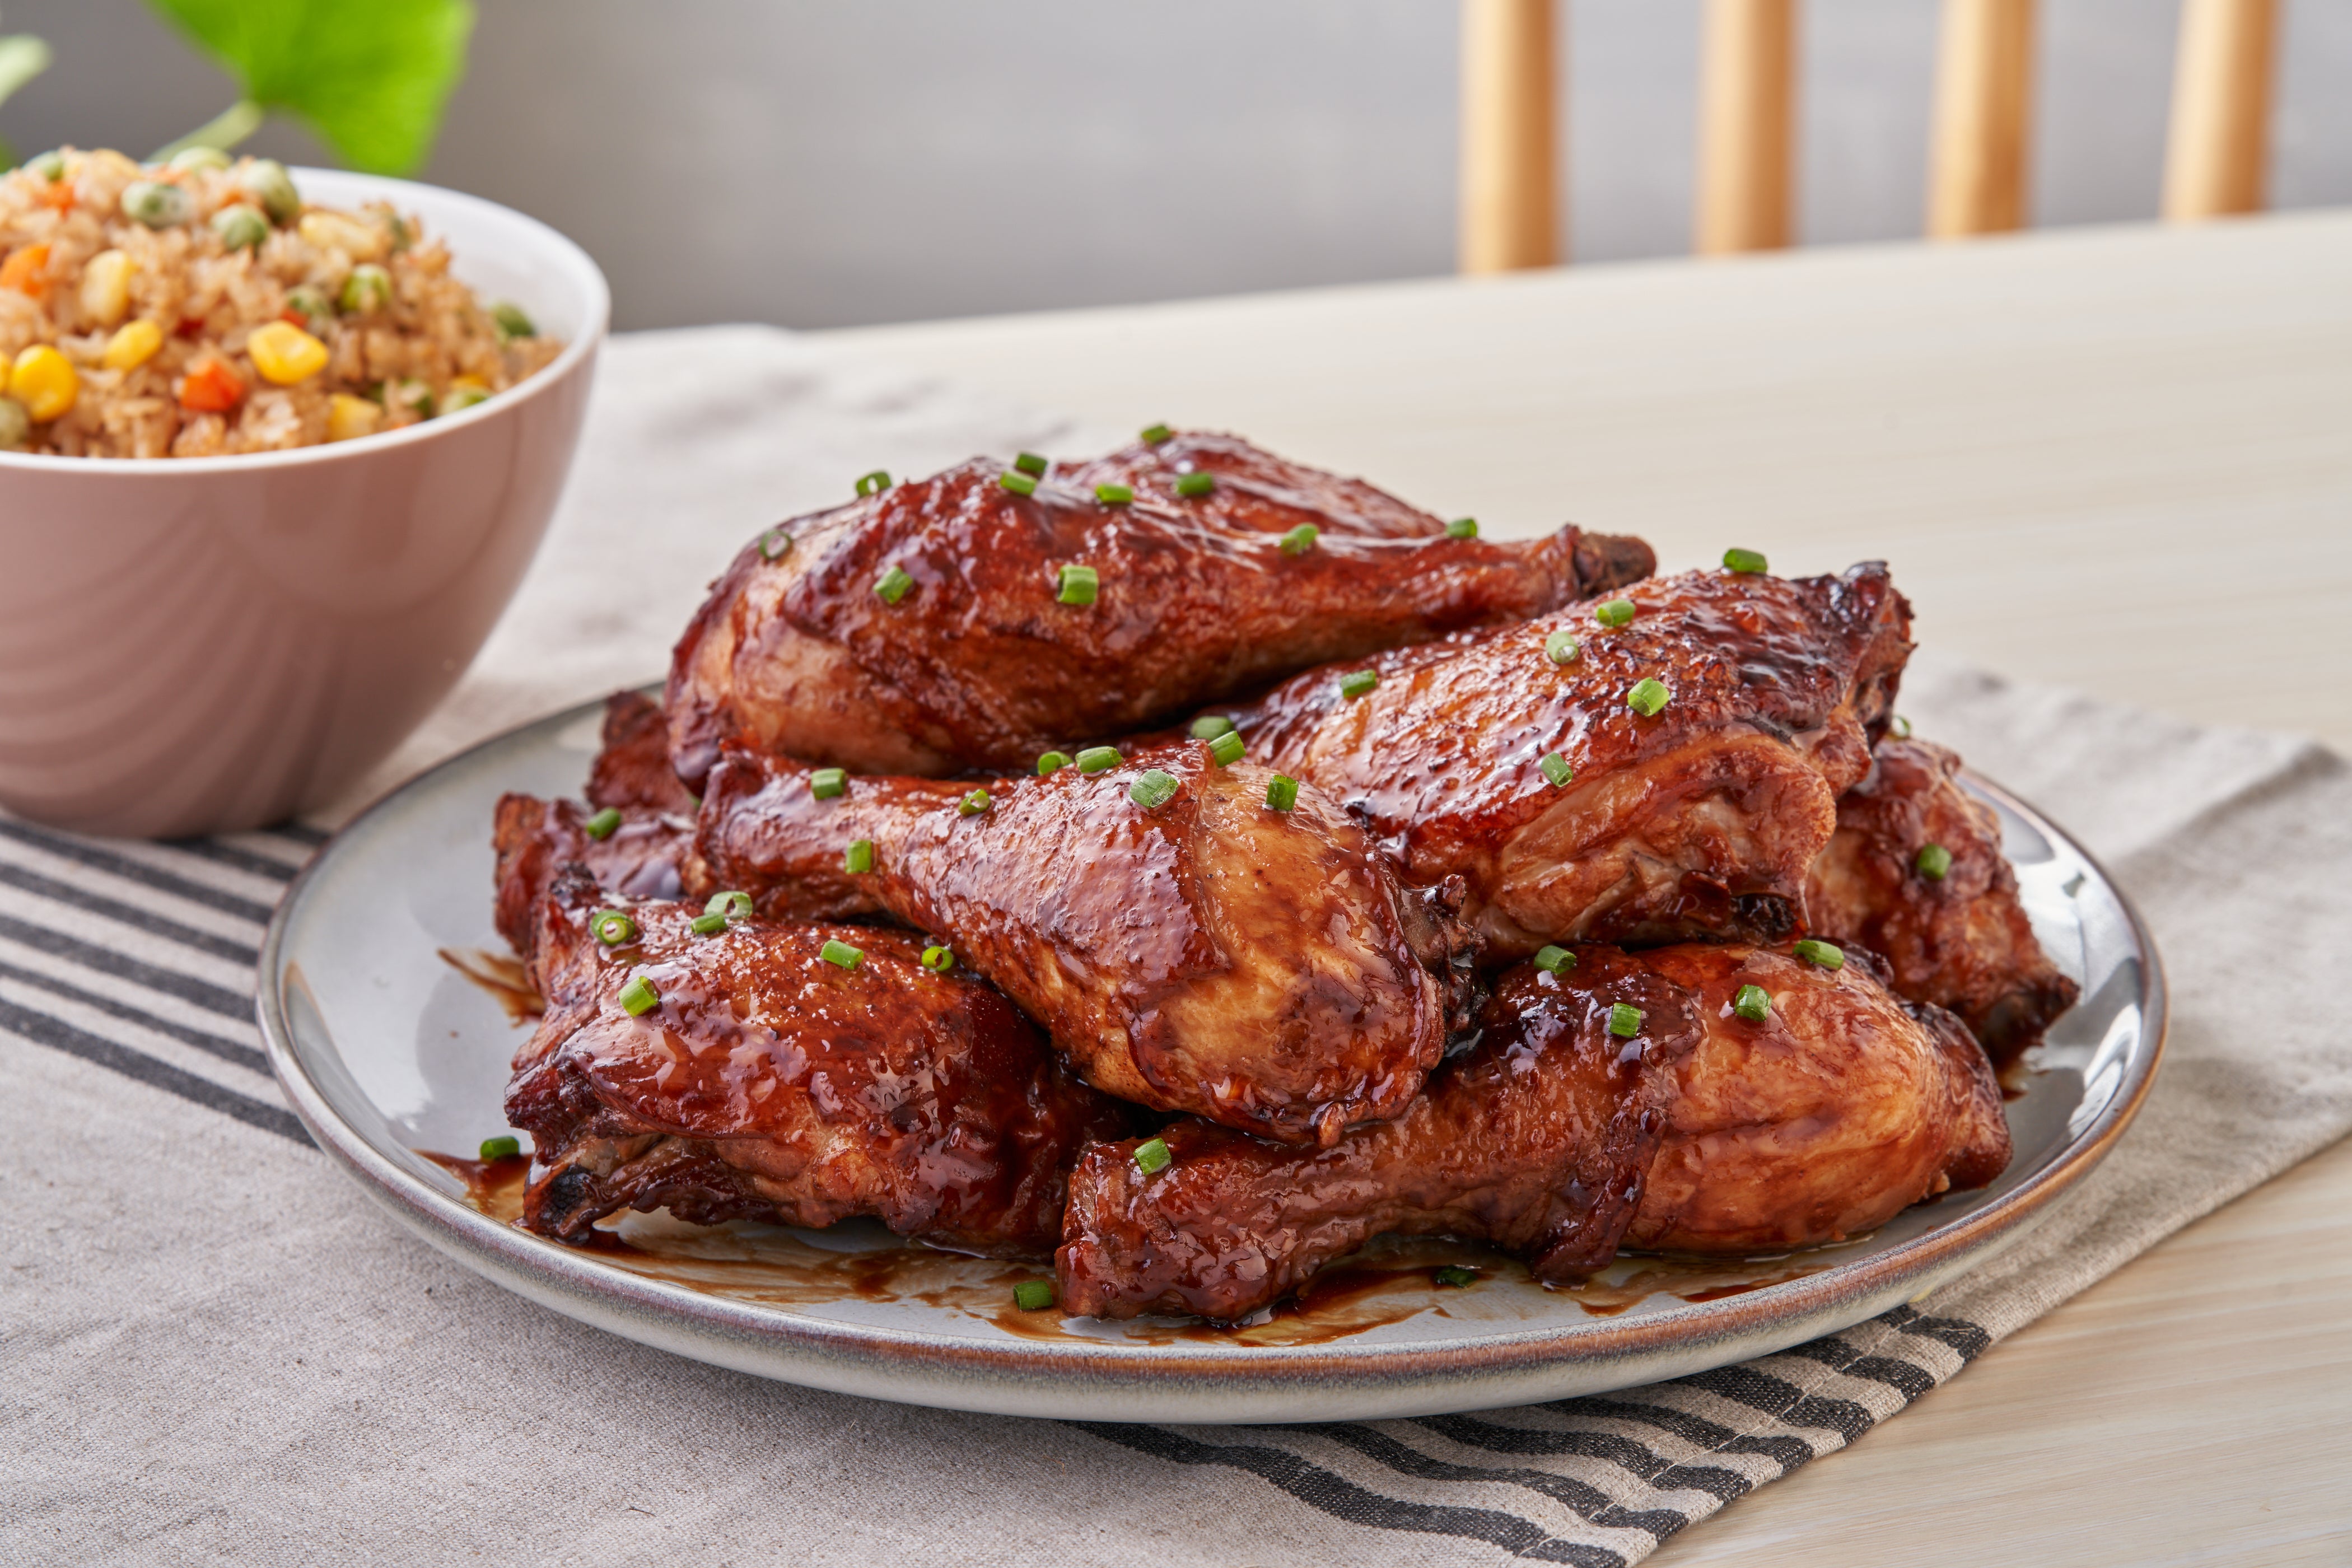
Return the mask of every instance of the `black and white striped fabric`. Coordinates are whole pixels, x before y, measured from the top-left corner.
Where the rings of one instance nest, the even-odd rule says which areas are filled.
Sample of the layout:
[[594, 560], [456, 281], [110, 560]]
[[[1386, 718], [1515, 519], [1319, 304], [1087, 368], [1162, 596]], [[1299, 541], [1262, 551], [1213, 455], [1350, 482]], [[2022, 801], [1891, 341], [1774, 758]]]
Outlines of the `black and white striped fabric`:
[[255, 1018], [255, 980], [262, 933], [282, 891], [324, 836], [301, 826], [180, 843], [98, 841], [0, 817], [0, 1028], [306, 1144], [309, 1137], [284, 1104], [261, 1047]]
[[[1512, 1558], [1595, 1565], [1628, 1565], [1697, 1518], [1849, 1441], [1961, 1369], [1990, 1339], [1974, 1324], [1904, 1310], [1780, 1356], [1642, 1390], [1501, 1413], [1389, 1423], [1243, 1428], [1080, 1425], [1075, 1430], [1168, 1465], [1246, 1474], [1331, 1519], [1380, 1531], [1443, 1537]], [[270, 1075], [253, 1019], [259, 941], [277, 899], [322, 837], [302, 826], [165, 845], [98, 841], [0, 818], [0, 1029], [306, 1145]]]

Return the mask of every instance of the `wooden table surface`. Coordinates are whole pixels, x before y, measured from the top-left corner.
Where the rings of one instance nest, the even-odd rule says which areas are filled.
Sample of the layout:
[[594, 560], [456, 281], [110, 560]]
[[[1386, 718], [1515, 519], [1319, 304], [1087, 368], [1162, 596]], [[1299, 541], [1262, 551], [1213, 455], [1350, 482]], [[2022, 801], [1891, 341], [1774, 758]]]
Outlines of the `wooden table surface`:
[[[2352, 215], [2313, 215], [2177, 229], [2084, 230], [1943, 247], [1873, 247], [1426, 282], [828, 333], [899, 363], [1122, 426], [1167, 422], [1241, 431], [1272, 448], [1373, 480], [1444, 513], [1475, 513], [1490, 532], [1533, 532], [1563, 520], [1648, 536], [1669, 570], [1713, 559], [1730, 542], [1767, 550], [1778, 571], [1832, 571], [1865, 555], [1888, 558], [1916, 606], [1922, 641], [1985, 667], [2210, 721], [2307, 731], [2352, 751]], [[2352, 1562], [2352, 1143], [2347, 1142], [2187, 1230], [2016, 1336], [1895, 1423], [1666, 1543], [1658, 1564], [2071, 1564]]]

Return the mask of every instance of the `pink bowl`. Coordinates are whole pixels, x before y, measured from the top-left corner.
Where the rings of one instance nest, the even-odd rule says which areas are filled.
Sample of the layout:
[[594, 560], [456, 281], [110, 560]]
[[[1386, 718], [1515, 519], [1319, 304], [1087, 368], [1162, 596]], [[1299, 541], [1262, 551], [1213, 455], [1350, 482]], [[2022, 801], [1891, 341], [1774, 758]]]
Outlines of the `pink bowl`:
[[581, 430], [597, 349], [607, 330], [610, 294], [600, 270], [580, 247], [541, 223], [484, 200], [411, 183], [309, 168], [293, 172], [305, 198], [338, 206], [388, 198], [448, 240], [457, 274], [490, 300], [513, 300], [568, 348], [541, 374], [476, 407], [383, 436], [281, 453], [181, 460], [88, 459], [0, 453], [0, 805], [45, 823], [97, 833], [168, 837], [259, 826], [326, 803], [389, 752], [448, 690], [479, 648], [527, 569], [562, 491]]

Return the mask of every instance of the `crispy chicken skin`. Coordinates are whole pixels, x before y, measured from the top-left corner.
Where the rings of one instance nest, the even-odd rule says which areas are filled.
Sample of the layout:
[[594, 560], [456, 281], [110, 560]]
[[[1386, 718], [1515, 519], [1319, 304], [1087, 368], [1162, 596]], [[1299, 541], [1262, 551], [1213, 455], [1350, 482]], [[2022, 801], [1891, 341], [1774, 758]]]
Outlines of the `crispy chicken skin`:
[[600, 751], [593, 764], [585, 795], [592, 806], [669, 814], [690, 818], [698, 803], [677, 777], [669, 761], [667, 717], [660, 704], [639, 691], [617, 691], [607, 698]]
[[[1981, 1053], [1950, 1018], [1900, 1004], [1857, 958], [1832, 973], [1770, 948], [1684, 945], [1635, 953], [1586, 945], [1564, 975], [1521, 966], [1503, 977], [1483, 1012], [1484, 1038], [1434, 1078], [1426, 1095], [1391, 1122], [1355, 1129], [1319, 1152], [1282, 1147], [1191, 1120], [1161, 1131], [1173, 1161], [1154, 1175], [1135, 1163], [1136, 1139], [1089, 1148], [1074, 1173], [1058, 1275], [1066, 1311], [1110, 1318], [1171, 1312], [1233, 1321], [1294, 1292], [1324, 1265], [1383, 1232], [1440, 1233], [1486, 1241], [1527, 1258], [1538, 1279], [1568, 1279], [1607, 1263], [1620, 1247], [1727, 1254], [1775, 1251], [1852, 1236], [1948, 1187], [1982, 1184], [2007, 1164], [2010, 1141], [1998, 1091]], [[1735, 1016], [1732, 999], [1748, 983], [1773, 994], [1773, 1014], [1759, 1025]], [[1640, 1009], [1640, 1028], [1629, 1038], [1610, 1032], [1616, 1004]]]
[[[1887, 961], [1898, 994], [1948, 1009], [1972, 1030], [1996, 1066], [2006, 1066], [2039, 1040], [2049, 1023], [2076, 1001], [2080, 988], [2052, 963], [2023, 910], [2015, 873], [2002, 852], [1999, 820], [1990, 807], [1969, 795], [1958, 784], [1958, 756], [1926, 742], [1884, 739], [1874, 748], [1874, 771], [1839, 799], [1837, 831], [1811, 870], [1807, 894], [1808, 916], [1815, 931], [1839, 942], [1864, 945]], [[1939, 880], [1921, 874], [1916, 857], [1928, 845], [1940, 845], [1950, 856], [1949, 868]]]
[[[1549, 610], [1653, 564], [1639, 542], [1590, 540], [1572, 526], [1534, 542], [1370, 537], [1337, 532], [1295, 555], [1275, 536], [1182, 501], [1111, 506], [1048, 479], [1027, 498], [1003, 488], [1001, 463], [979, 459], [844, 507], [792, 521], [749, 544], [716, 585], [675, 650], [667, 692], [673, 765], [688, 790], [697, 788], [727, 743], [865, 772], [927, 775], [1029, 766], [1038, 754], [1131, 731], [1318, 663]], [[1060, 568], [1091, 566], [1098, 583], [1091, 604], [1059, 602]], [[876, 585], [893, 571], [908, 580], [893, 603]]]
[[[1003, 987], [1095, 1086], [1150, 1108], [1196, 1113], [1285, 1142], [1331, 1142], [1346, 1125], [1402, 1111], [1440, 1058], [1470, 984], [1470, 952], [1450, 914], [1458, 884], [1408, 898], [1360, 826], [1329, 802], [1304, 789], [1291, 812], [1267, 809], [1268, 772], [1253, 764], [1216, 767], [1203, 743], [1186, 742], [1137, 755], [1107, 771], [991, 780], [986, 810], [962, 809], [972, 783], [853, 775], [840, 798], [815, 799], [808, 769], [777, 759], [730, 751], [709, 777], [697, 842], [709, 886], [751, 891], [765, 913], [824, 918], [885, 913], [951, 944], [960, 961]], [[1156, 807], [1139, 805], [1129, 790], [1153, 768], [1177, 781], [1173, 795]], [[844, 853], [857, 839], [874, 845], [872, 871], [845, 874]]]
[[578, 867], [614, 899], [673, 899], [680, 893], [682, 867], [692, 852], [692, 819], [634, 807], [625, 810], [620, 826], [600, 840], [585, 831], [589, 814], [576, 803], [509, 793], [499, 800], [494, 817], [495, 926], [530, 967], [541, 926], [537, 903], [559, 870]]
[[[1379, 538], [1426, 538], [1444, 534], [1444, 521], [1360, 479], [1326, 472], [1269, 453], [1236, 435], [1179, 430], [1159, 443], [1139, 440], [1101, 458], [1080, 463], [1055, 463], [1052, 471], [1056, 481], [1087, 495], [1101, 483], [1127, 484], [1138, 497], [1212, 518], [1226, 527], [1280, 535], [1306, 522], [1327, 533]], [[1204, 497], [1181, 497], [1174, 489], [1178, 479], [1193, 472], [1211, 476], [1214, 488]]]
[[[537, 971], [549, 1008], [517, 1059], [505, 1102], [509, 1123], [530, 1131], [536, 1151], [525, 1200], [524, 1223], [545, 1235], [577, 1243], [602, 1216], [633, 1205], [705, 1224], [740, 1218], [816, 1227], [870, 1215], [898, 1232], [955, 1249], [1019, 1257], [1044, 1254], [1058, 1236], [1068, 1165], [1085, 1142], [1126, 1130], [1126, 1110], [1077, 1082], [1003, 995], [975, 977], [924, 970], [919, 940], [899, 931], [748, 921], [709, 937], [689, 931], [699, 907], [652, 900], [625, 906], [640, 930], [636, 941], [608, 949], [590, 932], [590, 919], [608, 897], [578, 864], [559, 870], [535, 905]], [[659, 1005], [635, 1017], [618, 1001], [622, 986], [640, 975], [658, 990]], [[860, 947], [864, 958], [846, 971], [821, 956], [828, 939]]]
[[[1869, 733], [1882, 726], [1909, 650], [1909, 607], [1880, 563], [1864, 563], [1840, 576], [1795, 579], [1703, 570], [1654, 580], [1625, 590], [1637, 613], [1622, 627], [1599, 624], [1592, 603], [1300, 675], [1233, 714], [1255, 759], [1312, 785], [1360, 815], [1413, 886], [1460, 874], [1469, 887], [1469, 911], [1496, 955], [1525, 955], [1553, 941], [1659, 942], [1716, 935], [1772, 940], [1801, 929], [1807, 873], [1836, 826], [1836, 798], [1869, 770]], [[1630, 708], [1628, 691], [1645, 677], [1664, 683], [1672, 700], [1653, 717]], [[1354, 669], [1377, 671], [1377, 689], [1350, 700], [1339, 682]], [[1554, 752], [1574, 770], [1570, 783], [1555, 786], [1538, 764]], [[1580, 649], [1563, 665], [1546, 652], [1554, 633], [1577, 638]]]

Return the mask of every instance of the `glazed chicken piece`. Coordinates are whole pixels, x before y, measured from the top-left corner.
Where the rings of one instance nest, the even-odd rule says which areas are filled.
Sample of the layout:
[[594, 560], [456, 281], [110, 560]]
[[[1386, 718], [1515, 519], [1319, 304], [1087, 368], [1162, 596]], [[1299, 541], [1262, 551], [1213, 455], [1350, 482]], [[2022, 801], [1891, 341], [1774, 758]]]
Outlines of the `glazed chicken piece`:
[[[1603, 626], [1593, 603], [1305, 674], [1232, 714], [1254, 758], [1320, 790], [1364, 819], [1412, 886], [1465, 877], [1472, 916], [1496, 955], [1526, 955], [1547, 942], [1577, 940], [1651, 942], [1716, 935], [1769, 941], [1801, 930], [1807, 872], [1836, 827], [1836, 799], [1869, 770], [1869, 733], [1883, 725], [1908, 651], [1908, 606], [1880, 563], [1864, 563], [1841, 576], [1796, 579], [1704, 570], [1629, 588], [1631, 622]], [[1346, 677], [1377, 674], [1377, 688], [1351, 698]], [[1631, 705], [1637, 695], [1664, 699], [1653, 713]]]
[[1321, 662], [1545, 611], [1653, 568], [1645, 544], [1569, 529], [1531, 542], [1331, 536], [1296, 552], [1276, 537], [1184, 503], [1110, 505], [1046, 479], [1026, 497], [1003, 488], [1000, 464], [981, 460], [778, 527], [748, 546], [717, 584], [675, 651], [667, 693], [673, 765], [693, 791], [728, 743], [863, 772], [925, 775], [1028, 767], [1041, 752], [1116, 737]]
[[[951, 945], [958, 960], [1003, 987], [1095, 1086], [1148, 1107], [1198, 1114], [1283, 1141], [1331, 1142], [1345, 1126], [1401, 1111], [1443, 1054], [1457, 1008], [1466, 1005], [1472, 955], [1449, 913], [1458, 885], [1409, 899], [1358, 825], [1327, 800], [1303, 789], [1289, 812], [1268, 809], [1265, 769], [1215, 765], [1205, 744], [1186, 742], [1139, 754], [1094, 775], [1070, 765], [1053, 774], [972, 783], [850, 776], [838, 798], [817, 798], [809, 769], [777, 759], [731, 752], [709, 775], [697, 843], [710, 888], [749, 890], [764, 912], [798, 918], [885, 914]], [[871, 869], [851, 874], [845, 859], [857, 843], [871, 845]]]
[[[1054, 465], [1055, 481], [1088, 496], [1099, 483], [1124, 484], [1143, 499], [1207, 517], [1226, 527], [1280, 535], [1306, 522], [1328, 534], [1374, 538], [1427, 538], [1444, 534], [1445, 521], [1357, 479], [1329, 473], [1269, 453], [1237, 436], [1181, 430], [1158, 442], [1139, 440], [1105, 457], [1083, 463]], [[1213, 487], [1205, 495], [1183, 496], [1175, 488], [1179, 479], [1191, 474], [1209, 475]]]
[[[972, 976], [925, 970], [919, 940], [901, 932], [747, 920], [709, 936], [690, 930], [700, 907], [649, 900], [622, 906], [636, 931], [617, 946], [600, 942], [592, 925], [607, 895], [577, 864], [560, 869], [535, 905], [534, 970], [549, 1007], [538, 1029], [518, 1056], [505, 1102], [509, 1123], [530, 1131], [535, 1150], [523, 1215], [530, 1228], [568, 1242], [587, 1240], [596, 1219], [625, 1208], [662, 1209], [697, 1224], [744, 1219], [819, 1228], [860, 1215], [940, 1247], [993, 1255], [1042, 1256], [1058, 1237], [1068, 1165], [1087, 1141], [1122, 1134], [1129, 1112], [1073, 1079], [1030, 1025], [996, 990]], [[659, 1000], [637, 1016], [624, 1002], [625, 986], [646, 981]]]
[[537, 903], [558, 872], [568, 866], [582, 870], [615, 900], [677, 898], [682, 890], [682, 867], [693, 851], [691, 818], [631, 808], [614, 830], [599, 839], [586, 832], [592, 814], [574, 802], [509, 793], [499, 799], [494, 816], [495, 925], [529, 967], [541, 924]]
[[667, 718], [660, 703], [640, 692], [624, 689], [607, 698], [599, 753], [594, 759], [585, 794], [592, 806], [691, 817], [699, 804], [677, 777], [669, 760]]
[[[1839, 800], [1837, 831], [1811, 869], [1806, 897], [1812, 929], [1836, 942], [1866, 947], [1887, 961], [1898, 994], [1949, 1010], [1971, 1029], [1997, 1067], [2004, 1067], [2039, 1041], [2050, 1022], [2076, 1002], [2080, 987], [2057, 969], [2037, 938], [2021, 900], [2016, 875], [2003, 854], [1999, 820], [1991, 808], [1967, 794], [1957, 782], [1958, 755], [1923, 742], [1885, 739], [1876, 743], [1873, 772]], [[1940, 876], [1927, 876], [1920, 858], [1932, 845], [1949, 856]]]
[[[1065, 1310], [1110, 1319], [1164, 1312], [1234, 1321], [1294, 1292], [1321, 1268], [1382, 1233], [1444, 1234], [1488, 1242], [1527, 1258], [1538, 1279], [1570, 1280], [1608, 1263], [1620, 1247], [1727, 1255], [1779, 1252], [1864, 1233], [1925, 1196], [1990, 1182], [2011, 1155], [2000, 1094], [1981, 1051], [1950, 1016], [1895, 999], [1856, 955], [1833, 973], [1774, 949], [1690, 944], [1635, 953], [1588, 945], [1565, 974], [1522, 966], [1505, 976], [1483, 1011], [1481, 1043], [1439, 1072], [1426, 1096], [1391, 1122], [1352, 1130], [1327, 1151], [1298, 1151], [1188, 1119], [1159, 1133], [1173, 1159], [1154, 1173], [1137, 1165], [1135, 1139], [1089, 1148], [1075, 1172], [1058, 1271]], [[1749, 984], [1772, 996], [1763, 1022], [1738, 1017], [1733, 1000]], [[1627, 1035], [1612, 1026], [1617, 1006], [1637, 1010]]]

